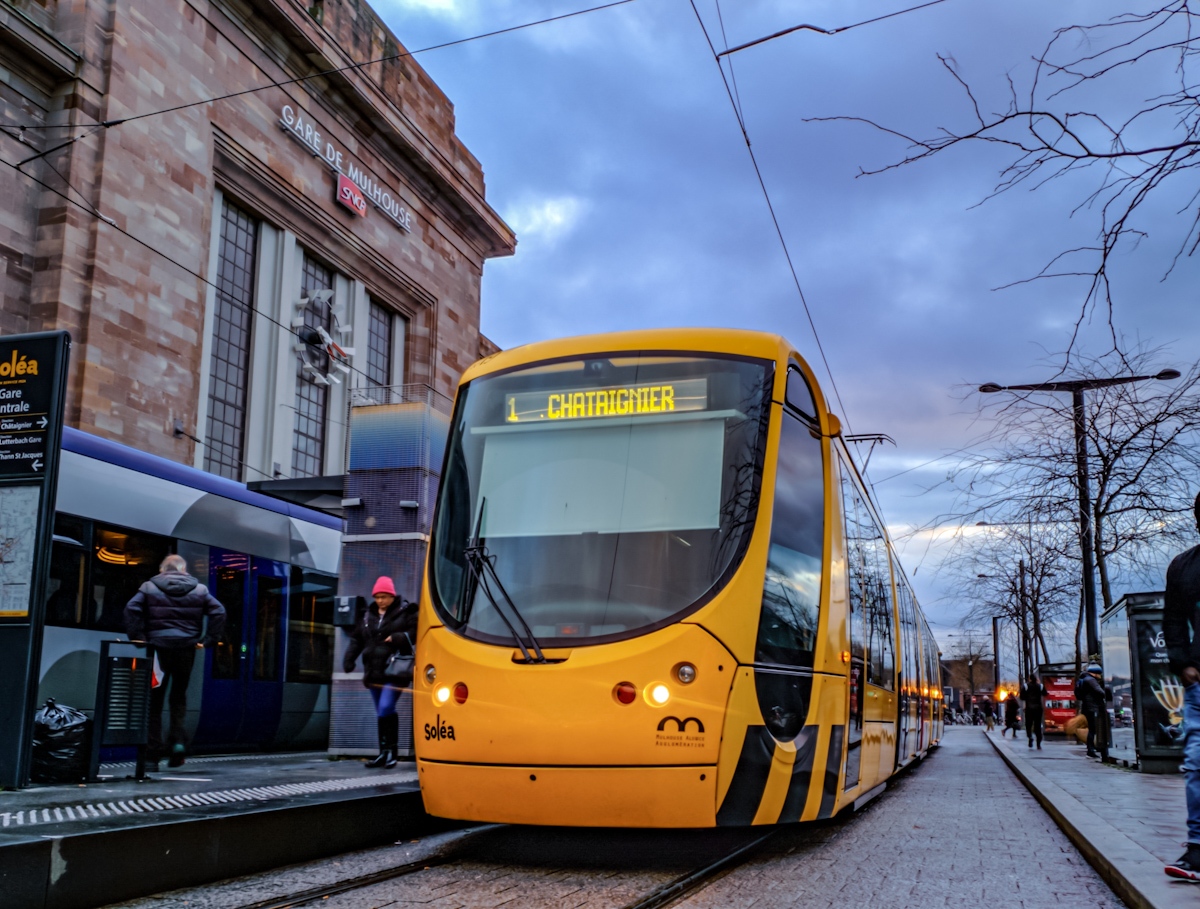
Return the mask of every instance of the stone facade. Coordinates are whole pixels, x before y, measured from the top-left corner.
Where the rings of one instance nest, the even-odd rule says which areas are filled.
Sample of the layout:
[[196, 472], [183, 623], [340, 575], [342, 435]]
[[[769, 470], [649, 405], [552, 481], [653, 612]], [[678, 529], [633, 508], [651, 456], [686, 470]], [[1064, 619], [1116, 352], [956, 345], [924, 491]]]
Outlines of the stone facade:
[[[0, 196], [0, 333], [66, 328], [73, 336], [67, 420], [70, 425], [185, 463], [203, 464], [215, 345], [213, 323], [223, 205], [232, 204], [260, 224], [253, 291], [243, 479], [286, 475], [296, 390], [302, 262], [309, 256], [335, 275], [333, 304], [343, 325], [350, 323], [351, 373], [329, 390], [330, 439], [323, 473], [340, 473], [341, 425], [352, 391], [366, 368], [368, 306], [382, 307], [397, 321], [395, 382], [426, 383], [449, 395], [463, 369], [495, 347], [479, 333], [480, 283], [484, 260], [514, 252], [515, 236], [486, 202], [482, 167], [456, 136], [453, 106], [365, 2], [350, 0], [0, 0], [0, 160]], [[368, 196], [365, 218], [336, 202], [338, 167]], [[196, 102], [253, 89], [258, 91], [207, 103]], [[406, 231], [384, 209], [408, 221]]]

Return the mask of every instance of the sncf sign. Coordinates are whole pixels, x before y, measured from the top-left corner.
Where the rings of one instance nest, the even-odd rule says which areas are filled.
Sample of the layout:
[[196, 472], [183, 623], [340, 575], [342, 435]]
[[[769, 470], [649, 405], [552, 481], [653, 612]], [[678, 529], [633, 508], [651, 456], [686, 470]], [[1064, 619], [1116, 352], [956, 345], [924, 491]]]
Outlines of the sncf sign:
[[341, 204], [363, 218], [367, 216], [367, 203], [364, 195], [360, 188], [345, 174], [338, 174], [337, 179], [336, 199]]

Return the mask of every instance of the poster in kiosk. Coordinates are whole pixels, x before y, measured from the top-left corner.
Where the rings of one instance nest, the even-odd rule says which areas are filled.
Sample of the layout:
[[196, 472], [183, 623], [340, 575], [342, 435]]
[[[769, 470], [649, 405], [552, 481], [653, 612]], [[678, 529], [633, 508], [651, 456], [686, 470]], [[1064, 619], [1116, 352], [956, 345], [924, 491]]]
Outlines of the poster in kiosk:
[[1143, 772], [1176, 773], [1183, 758], [1182, 712], [1183, 704], [1183, 683], [1171, 669], [1163, 631], [1165, 592], [1128, 593], [1106, 610], [1101, 619], [1101, 638], [1104, 660], [1104, 682], [1113, 694], [1112, 712], [1113, 744], [1109, 752], [1115, 758], [1134, 764]]
[[0, 336], [0, 692], [0, 788], [19, 788], [29, 784], [31, 738], [44, 615], [45, 589], [50, 557], [70, 338], [65, 331]]

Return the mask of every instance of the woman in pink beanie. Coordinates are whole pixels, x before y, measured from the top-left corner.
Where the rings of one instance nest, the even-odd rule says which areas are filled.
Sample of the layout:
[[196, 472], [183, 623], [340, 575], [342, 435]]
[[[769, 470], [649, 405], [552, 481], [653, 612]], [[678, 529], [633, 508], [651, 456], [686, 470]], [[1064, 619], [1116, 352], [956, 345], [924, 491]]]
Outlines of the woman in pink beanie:
[[360, 653], [363, 660], [363, 682], [370, 692], [376, 708], [380, 753], [367, 766], [390, 768], [395, 766], [399, 719], [396, 712], [396, 704], [402, 691], [412, 683], [411, 674], [406, 678], [389, 678], [383, 673], [389, 658], [396, 651], [408, 653], [416, 633], [417, 621], [416, 603], [406, 603], [397, 596], [391, 577], [381, 576], [376, 581], [372, 591], [374, 606], [367, 609], [351, 633], [351, 641], [343, 661], [344, 672], [351, 673]]

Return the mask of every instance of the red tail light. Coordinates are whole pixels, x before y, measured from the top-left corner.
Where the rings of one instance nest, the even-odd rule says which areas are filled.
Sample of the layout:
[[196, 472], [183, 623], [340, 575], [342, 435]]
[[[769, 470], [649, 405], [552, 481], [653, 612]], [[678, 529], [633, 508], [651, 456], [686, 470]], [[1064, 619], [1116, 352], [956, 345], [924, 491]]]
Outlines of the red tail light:
[[468, 698], [468, 689], [466, 685], [460, 682], [455, 685], [453, 691], [454, 700], [458, 704], [464, 704]]
[[626, 705], [633, 703], [636, 699], [637, 695], [637, 689], [631, 682], [621, 682], [616, 685], [614, 689], [614, 696], [619, 703]]

